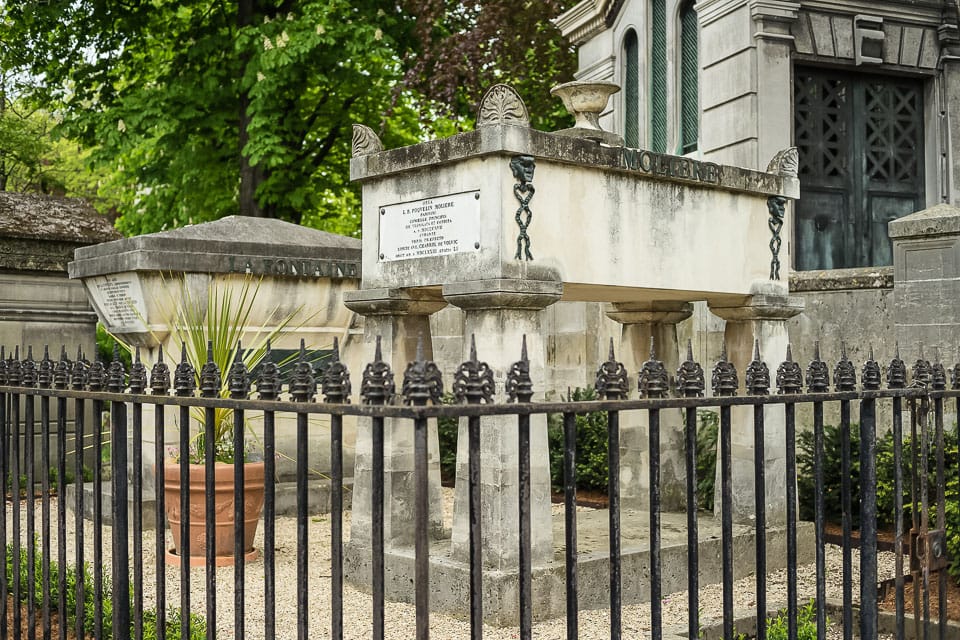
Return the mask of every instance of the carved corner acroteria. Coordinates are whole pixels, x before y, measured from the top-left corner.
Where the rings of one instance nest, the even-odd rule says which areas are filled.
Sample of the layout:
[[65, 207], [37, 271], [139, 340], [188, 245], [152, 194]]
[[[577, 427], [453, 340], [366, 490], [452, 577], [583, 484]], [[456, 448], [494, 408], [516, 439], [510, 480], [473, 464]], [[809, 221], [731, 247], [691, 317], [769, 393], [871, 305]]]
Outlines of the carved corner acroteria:
[[772, 173], [784, 177], [798, 178], [799, 172], [799, 164], [798, 147], [792, 146], [777, 152], [768, 164], [767, 173]]
[[352, 149], [352, 157], [358, 157], [378, 153], [384, 150], [383, 144], [377, 135], [370, 127], [360, 124], [353, 124]]
[[511, 86], [504, 84], [496, 84], [489, 88], [481, 99], [478, 107], [477, 128], [503, 124], [529, 127], [530, 123], [528, 111], [521, 97]]

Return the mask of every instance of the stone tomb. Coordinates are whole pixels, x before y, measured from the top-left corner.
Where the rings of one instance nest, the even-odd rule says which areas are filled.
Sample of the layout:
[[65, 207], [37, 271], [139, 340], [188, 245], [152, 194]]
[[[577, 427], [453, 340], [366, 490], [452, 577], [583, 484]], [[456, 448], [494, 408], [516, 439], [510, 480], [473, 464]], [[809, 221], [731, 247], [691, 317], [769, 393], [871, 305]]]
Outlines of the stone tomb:
[[[75, 249], [121, 237], [109, 221], [83, 200], [26, 193], [0, 192], [0, 344], [15, 350], [18, 345], [21, 359], [26, 358], [31, 348], [34, 361], [41, 360], [47, 345], [51, 359], [58, 360], [63, 346], [70, 350], [69, 357], [75, 359], [77, 347], [81, 347], [90, 359], [96, 351], [96, 316], [80, 283], [69, 281], [66, 269]], [[75, 443], [73, 403], [68, 403], [67, 435], [68, 468], [72, 469], [74, 452], [85, 449]], [[48, 472], [41, 464], [41, 440], [39, 432], [35, 439], [35, 479]], [[55, 460], [57, 443], [55, 433], [50, 440], [51, 459]], [[97, 462], [88, 448], [85, 463], [91, 466]], [[92, 423], [92, 413], [88, 413], [87, 424]], [[15, 353], [7, 352], [4, 357], [13, 357]]]
[[[383, 337], [384, 359], [399, 373], [414, 358], [418, 337], [424, 338], [424, 357], [431, 359], [429, 315], [449, 304], [464, 310], [464, 361], [469, 357], [469, 336], [475, 336], [478, 356], [494, 370], [498, 401], [503, 401], [506, 375], [526, 335], [536, 402], [551, 385], [540, 321], [541, 310], [561, 300], [610, 303], [608, 316], [622, 324], [618, 355], [634, 377], [649, 353], [651, 339], [668, 369], [677, 370], [676, 323], [690, 315], [690, 301], [705, 300], [726, 322], [730, 356], [742, 372], [756, 339], [772, 371], [786, 352], [785, 320], [803, 307], [786, 293], [789, 259], [770, 235], [783, 221], [784, 202], [799, 195], [794, 150], [781, 153], [766, 173], [621, 147], [613, 136], [584, 125], [553, 134], [530, 129], [524, 104], [511, 88], [498, 84], [484, 96], [476, 131], [387, 151], [369, 128], [355, 125], [351, 178], [363, 185], [363, 273], [360, 290], [344, 295], [347, 306], [365, 316], [366, 353], [378, 335]], [[517, 620], [516, 575], [518, 563], [516, 418], [485, 417], [481, 440], [481, 466], [485, 616], [493, 623], [510, 624]], [[386, 424], [385, 530], [389, 597], [410, 599], [413, 549], [412, 430], [405, 423]], [[464, 613], [468, 548], [466, 421], [460, 425], [452, 540], [445, 539], [435, 461], [431, 459], [432, 606]], [[531, 420], [532, 561], [538, 576], [557, 575], [562, 554], [551, 524], [549, 471], [545, 415]], [[370, 508], [369, 422], [358, 425], [353, 526], [345, 563], [349, 577], [358, 584], [369, 584]], [[645, 423], [642, 415], [621, 417], [624, 511], [646, 507]], [[735, 520], [751, 523], [753, 507], [752, 421], [748, 411], [735, 415]], [[684, 508], [680, 412], [662, 423], [664, 508]], [[770, 410], [767, 434], [768, 523], [784, 522], [782, 426]], [[537, 616], [562, 615], [564, 599], [555, 582], [545, 578], [534, 585]], [[625, 561], [624, 585], [645, 560]], [[627, 588], [626, 599], [641, 597], [643, 588]], [[602, 604], [602, 599], [584, 594], [581, 601]]]
[[[263, 330], [300, 308], [298, 316], [272, 343], [277, 356], [294, 353], [303, 337], [309, 350], [330, 350], [335, 337], [341, 342], [345, 359], [355, 379], [363, 363], [350, 361], [351, 341], [360, 336], [353, 314], [342, 305], [342, 294], [358, 286], [360, 241], [272, 219], [231, 216], [212, 222], [114, 241], [78, 250], [70, 267], [70, 277], [81, 280], [94, 307], [107, 329], [129, 344], [140, 347], [142, 359], [149, 372], [162, 350], [172, 372], [180, 356], [180, 345], [167, 323], [173, 319], [172, 311], [184, 294], [179, 278], [195, 301], [204, 307], [210, 291], [231, 291], [235, 299], [247, 282], [258, 289], [242, 341], [249, 346]], [[316, 415], [311, 418], [308, 467], [323, 473], [310, 477], [311, 507], [326, 510], [329, 466], [329, 421]], [[282, 480], [295, 479], [295, 428], [292, 420], [277, 419], [278, 476]], [[144, 496], [152, 500], [154, 488], [154, 435], [152, 407], [144, 406]], [[277, 513], [296, 512], [291, 482], [278, 485]], [[353, 421], [345, 420], [344, 465], [352, 464]], [[178, 432], [172, 421], [164, 431], [166, 446], [178, 445]], [[262, 421], [250, 418], [251, 428], [262, 436]], [[152, 524], [152, 509], [143, 511]]]

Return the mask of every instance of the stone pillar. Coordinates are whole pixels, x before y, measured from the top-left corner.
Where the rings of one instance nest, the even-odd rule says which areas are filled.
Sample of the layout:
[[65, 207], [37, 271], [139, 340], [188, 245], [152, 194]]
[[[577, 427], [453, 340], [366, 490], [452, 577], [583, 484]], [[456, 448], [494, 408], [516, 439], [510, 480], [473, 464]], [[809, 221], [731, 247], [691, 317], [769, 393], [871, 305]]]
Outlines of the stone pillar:
[[[364, 344], [368, 362], [373, 360], [376, 338], [381, 337], [382, 358], [393, 369], [398, 393], [407, 364], [416, 359], [418, 344], [421, 344], [423, 359], [432, 359], [432, 351], [429, 316], [447, 305], [442, 299], [418, 296], [410, 291], [398, 289], [366, 289], [343, 293], [346, 307], [365, 317]], [[386, 548], [413, 548], [415, 527], [414, 512], [414, 433], [411, 421], [387, 418], [384, 425], [384, 539]], [[371, 539], [372, 440], [372, 418], [359, 418], [357, 428], [350, 546], [358, 548], [369, 548]], [[436, 420], [430, 420], [428, 425], [430, 530], [434, 539], [442, 539], [444, 530], [440, 485], [439, 452]], [[359, 391], [361, 370], [354, 379], [354, 388]]]
[[762, 170], [766, 162], [780, 151], [792, 146], [792, 137], [794, 112], [791, 98], [793, 94], [792, 55], [794, 48], [794, 38], [791, 32], [791, 26], [799, 16], [800, 3], [787, 0], [749, 0], [750, 11], [753, 22], [753, 36], [756, 48], [755, 64], [756, 118], [754, 123], [758, 132], [756, 165], [750, 165]]
[[[561, 282], [496, 279], [443, 285], [444, 299], [465, 310], [464, 341], [464, 361], [469, 357], [470, 335], [475, 338], [478, 358], [489, 365], [494, 372], [497, 402], [505, 402], [505, 383], [511, 364], [520, 359], [522, 339], [525, 335], [535, 400], [543, 399], [546, 355], [540, 323], [540, 311], [559, 300], [562, 290]], [[483, 531], [483, 565], [496, 570], [516, 570], [519, 555], [518, 498], [518, 430], [516, 416], [493, 416], [483, 418], [481, 433], [481, 519]], [[531, 415], [530, 428], [531, 468], [531, 559], [534, 566], [546, 565], [553, 560], [549, 462], [546, 415]], [[466, 562], [469, 557], [469, 541], [467, 420], [462, 418], [459, 429], [452, 548], [454, 559]]]
[[[607, 316], [622, 324], [619, 358], [627, 369], [632, 393], [637, 390], [637, 376], [645, 361], [649, 360], [652, 337], [657, 359], [662, 361], [667, 371], [673, 376], [679, 367], [679, 351], [677, 339], [677, 324], [691, 316], [693, 308], [689, 302], [650, 302], [615, 303], [607, 306]], [[620, 427], [621, 476], [621, 508], [626, 509], [649, 509], [649, 485], [648, 414], [643, 410], [622, 413]], [[661, 509], [667, 511], [683, 511], [686, 506], [684, 443], [684, 423], [682, 410], [661, 411], [660, 461], [661, 465]]]
[[[758, 341], [761, 358], [767, 365], [771, 373], [771, 384], [774, 384], [777, 369], [785, 357], [788, 343], [786, 320], [802, 312], [805, 303], [801, 297], [789, 296], [785, 285], [778, 282], [769, 281], [755, 284], [752, 289], [754, 293], [742, 304], [727, 306], [722, 303], [711, 303], [710, 308], [713, 313], [726, 320], [725, 340], [728, 359], [736, 366], [740, 386], [738, 395], [745, 394], [745, 373], [749, 362], [753, 359], [754, 341]], [[732, 450], [733, 518], [735, 522], [752, 523], [755, 518], [753, 406], [732, 407]], [[786, 523], [785, 428], [784, 410], [782, 406], [766, 406], [764, 412], [766, 521], [768, 526], [780, 526]], [[720, 490], [719, 441], [715, 494], [715, 512], [719, 516], [721, 507]], [[770, 393], [777, 393], [773, 385]]]

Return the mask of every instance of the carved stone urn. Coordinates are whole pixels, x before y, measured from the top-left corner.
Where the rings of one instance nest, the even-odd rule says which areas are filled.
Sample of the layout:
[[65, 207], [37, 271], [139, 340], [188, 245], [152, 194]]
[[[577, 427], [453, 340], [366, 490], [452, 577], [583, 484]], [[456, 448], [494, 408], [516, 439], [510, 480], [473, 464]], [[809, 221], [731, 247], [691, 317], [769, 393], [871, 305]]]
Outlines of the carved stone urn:
[[606, 81], [572, 81], [555, 86], [551, 90], [551, 94], [560, 97], [565, 107], [575, 118], [574, 128], [602, 131], [598, 121], [600, 113], [605, 109], [610, 96], [620, 91], [620, 86], [615, 83]]

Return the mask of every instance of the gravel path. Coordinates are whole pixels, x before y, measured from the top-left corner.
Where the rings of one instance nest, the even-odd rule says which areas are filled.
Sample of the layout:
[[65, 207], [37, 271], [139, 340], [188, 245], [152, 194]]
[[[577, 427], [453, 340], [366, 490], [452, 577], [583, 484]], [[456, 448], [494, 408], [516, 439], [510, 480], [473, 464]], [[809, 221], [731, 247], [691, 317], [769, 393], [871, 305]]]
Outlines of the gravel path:
[[[309, 622], [311, 637], [327, 637], [329, 632], [330, 583], [329, 572], [330, 548], [330, 521], [327, 515], [310, 517], [308, 522]], [[296, 638], [296, 522], [294, 518], [279, 518], [276, 525], [276, 573], [277, 577], [276, 614], [278, 638]], [[245, 632], [243, 637], [251, 640], [263, 637], [264, 590], [262, 578], [263, 557], [247, 566]], [[370, 638], [372, 600], [370, 596], [347, 585], [344, 590], [345, 637], [352, 640]], [[217, 570], [217, 626], [219, 638], [230, 639], [236, 637], [233, 621], [234, 594], [232, 566]], [[413, 605], [387, 602], [387, 638], [405, 639], [415, 637]], [[155, 531], [146, 531], [143, 536], [145, 581], [144, 596], [146, 608], [155, 608]], [[586, 610], [580, 612], [580, 638], [585, 640], [609, 638], [609, 617], [606, 611]], [[640, 637], [650, 631], [649, 603], [623, 607], [624, 637]], [[469, 623], [440, 614], [431, 614], [431, 636], [443, 640], [469, 637]], [[700, 589], [701, 624], [706, 625], [721, 621], [722, 587], [710, 584]], [[665, 627], [687, 625], [687, 596], [685, 591], [663, 597], [663, 623]], [[827, 598], [841, 598], [842, 555], [839, 547], [827, 545]], [[191, 572], [191, 609], [205, 616], [205, 569], [195, 567]], [[735, 581], [735, 609], [755, 608], [755, 577], [749, 576]], [[786, 569], [768, 574], [767, 602], [771, 605], [786, 602]], [[815, 569], [812, 564], [798, 567], [798, 590], [801, 604], [811, 599], [815, 592]], [[565, 638], [565, 620], [555, 619], [534, 624], [534, 637], [546, 640]], [[166, 567], [167, 607], [179, 607], [179, 567]], [[516, 629], [485, 627], [483, 637], [493, 640], [507, 640], [519, 637]], [[879, 579], [894, 576], [894, 553], [879, 553]], [[73, 513], [68, 511], [66, 538], [69, 562], [73, 565], [75, 538]], [[84, 521], [85, 560], [93, 559], [93, 523]], [[109, 569], [111, 528], [103, 527], [105, 565]], [[855, 600], [858, 596], [858, 551], [853, 551]], [[445, 509], [449, 521], [453, 490], [445, 489]], [[349, 537], [350, 515], [348, 511], [344, 516], [345, 539]], [[262, 548], [263, 526], [258, 528], [256, 547]], [[58, 531], [53, 530], [51, 546], [55, 557]], [[21, 530], [25, 532], [26, 506], [21, 509]], [[53, 498], [51, 507], [55, 524], [57, 502]], [[40, 523], [40, 506], [38, 501], [36, 515], [38, 530]], [[13, 517], [8, 508], [8, 531]], [[562, 505], [554, 505], [554, 510], [562, 510]]]

